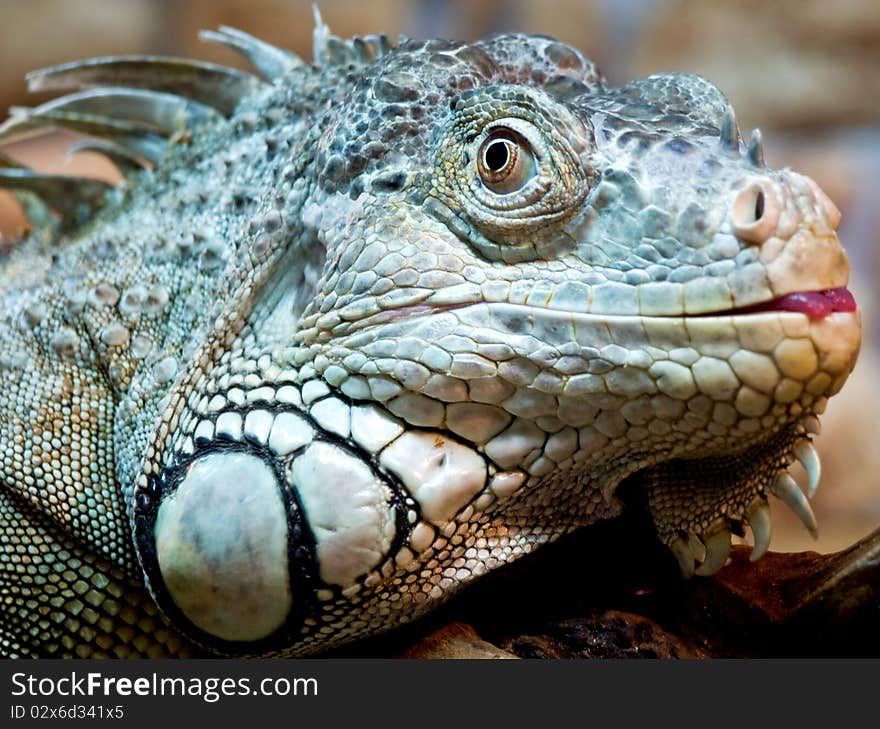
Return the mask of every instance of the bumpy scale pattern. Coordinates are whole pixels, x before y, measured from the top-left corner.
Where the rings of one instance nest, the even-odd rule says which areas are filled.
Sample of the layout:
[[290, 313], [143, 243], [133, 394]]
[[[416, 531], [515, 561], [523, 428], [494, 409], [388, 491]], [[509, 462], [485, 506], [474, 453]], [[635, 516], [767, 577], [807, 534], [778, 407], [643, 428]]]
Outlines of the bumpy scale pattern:
[[127, 576], [111, 561], [98, 557], [75, 538], [61, 534], [42, 513], [17, 500], [14, 495], [1, 492], [0, 497], [0, 589], [5, 619], [0, 624], [0, 649], [4, 656], [16, 658], [61, 657], [100, 658], [108, 657], [129, 658], [190, 657], [196, 654], [192, 646], [166, 625], [138, 580]]
[[659, 74], [611, 89], [583, 54], [550, 38], [508, 34], [469, 43], [333, 37], [318, 19], [313, 64], [231, 28], [207, 35], [248, 57], [256, 75], [196, 62], [122, 57], [56, 67], [31, 76], [35, 90], [84, 89], [16, 116], [0, 128], [0, 141], [40, 126], [67, 126], [100, 138], [90, 144], [118, 163], [128, 179], [121, 190], [43, 175], [0, 157], [0, 185], [17, 190], [34, 227], [0, 262], [0, 653], [15, 656], [297, 655], [316, 652], [417, 619], [474, 579], [580, 526], [620, 513], [623, 482], [689, 576], [722, 569], [733, 533], [751, 527], [757, 559], [770, 545], [769, 495], [780, 499], [816, 530], [807, 498], [785, 470], [796, 459], [807, 467], [809, 496], [818, 485], [819, 463], [810, 442], [828, 398], [842, 387], [859, 352], [859, 317], [845, 287], [849, 265], [835, 233], [840, 214], [814, 182], [796, 173], [765, 168], [759, 133], [744, 144], [724, 94], [701, 77]]

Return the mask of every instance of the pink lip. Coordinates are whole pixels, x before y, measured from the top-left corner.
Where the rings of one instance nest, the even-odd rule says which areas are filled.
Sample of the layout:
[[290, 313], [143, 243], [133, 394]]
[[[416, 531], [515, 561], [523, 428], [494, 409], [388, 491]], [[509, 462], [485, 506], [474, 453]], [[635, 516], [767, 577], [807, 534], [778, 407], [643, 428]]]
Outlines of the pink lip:
[[813, 319], [822, 319], [835, 312], [854, 312], [857, 307], [856, 302], [851, 292], [844, 287], [818, 291], [793, 293], [762, 304], [737, 309], [735, 313], [745, 313], [769, 311], [789, 311], [802, 313]]

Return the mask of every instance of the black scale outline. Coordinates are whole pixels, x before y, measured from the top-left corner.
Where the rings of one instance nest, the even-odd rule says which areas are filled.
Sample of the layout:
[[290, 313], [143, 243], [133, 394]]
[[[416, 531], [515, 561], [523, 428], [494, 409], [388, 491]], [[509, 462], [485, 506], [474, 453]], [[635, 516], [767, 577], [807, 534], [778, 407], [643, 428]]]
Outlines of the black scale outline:
[[[134, 525], [133, 533], [135, 545], [148, 587], [160, 609], [181, 632], [202, 645], [237, 655], [260, 653], [290, 648], [303, 640], [304, 621], [311, 616], [320, 624], [321, 606], [338, 601], [342, 596], [342, 588], [322, 582], [318, 575], [317, 545], [309, 525], [306, 512], [295, 493], [295, 487], [287, 487], [287, 467], [267, 447], [242, 437], [240, 442], [215, 433], [214, 438], [206, 443], [195, 444], [193, 454], [183, 455], [178, 452], [169, 466], [162, 469], [160, 475], [149, 474], [146, 493], [142, 488], [135, 492]], [[190, 464], [210, 453], [246, 452], [259, 458], [275, 473], [278, 487], [288, 513], [288, 548], [293, 606], [284, 624], [271, 634], [255, 641], [225, 641], [195, 626], [175, 604], [164, 583], [158, 566], [153, 531], [162, 496], [176, 490]], [[287, 412], [303, 418], [317, 432], [312, 442], [325, 442], [338, 447], [367, 464], [388, 487], [391, 495], [388, 503], [395, 513], [395, 535], [383, 561], [357, 580], [362, 585], [367, 576], [392, 560], [409, 541], [412, 530], [422, 519], [418, 502], [410, 495], [400, 479], [380, 464], [378, 454], [368, 451], [355, 442], [325, 429], [311, 415], [309, 410], [322, 400], [336, 398], [350, 407], [370, 405], [384, 408], [384, 404], [371, 400], [355, 400], [320, 379], [330, 391], [301, 407], [270, 401], [254, 401], [245, 409], [230, 403], [226, 393], [219, 392], [227, 401], [227, 406], [210, 414], [200, 415], [192, 411], [196, 423], [207, 420], [213, 423], [224, 413], [233, 412], [244, 418], [252, 410], [267, 410], [275, 416]], [[473, 445], [461, 442], [449, 432], [413, 426], [411, 430], [435, 434], [478, 453], [488, 468], [490, 461]], [[304, 384], [263, 382], [247, 392], [266, 386], [276, 390], [286, 384], [295, 386], [301, 394]], [[311, 444], [307, 444], [284, 456], [285, 463], [294, 460]], [[328, 589], [334, 594], [331, 600], [317, 600], [317, 590]], [[294, 531], [301, 535], [302, 544], [294, 545]], [[479, 492], [459, 510], [464, 510], [479, 497]], [[409, 510], [416, 512], [416, 519], [411, 524], [408, 517]], [[436, 534], [440, 534], [438, 528], [432, 524]], [[402, 420], [405, 433], [408, 425]], [[298, 548], [307, 554], [297, 554]]]

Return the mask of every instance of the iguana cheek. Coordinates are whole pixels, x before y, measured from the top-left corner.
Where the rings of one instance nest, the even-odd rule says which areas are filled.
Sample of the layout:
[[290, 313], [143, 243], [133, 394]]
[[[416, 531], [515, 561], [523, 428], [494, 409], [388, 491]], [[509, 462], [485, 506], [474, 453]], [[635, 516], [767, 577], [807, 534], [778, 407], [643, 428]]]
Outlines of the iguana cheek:
[[304, 508], [316, 545], [320, 578], [324, 583], [345, 588], [354, 585], [357, 579], [379, 565], [390, 549], [396, 532], [396, 512], [392, 505], [392, 495], [387, 485], [362, 461], [354, 458], [337, 446], [323, 442], [315, 442], [293, 461], [290, 470], [290, 479]]
[[207, 633], [229, 641], [254, 641], [268, 636], [284, 623], [292, 605], [292, 599], [288, 565], [288, 531], [285, 505], [279, 491], [276, 475], [259, 457], [245, 453], [216, 453], [194, 462], [174, 493], [159, 506], [154, 530], [157, 560], [166, 587], [175, 604], [193, 624]]
[[[184, 632], [198, 642], [232, 653], [258, 651], [265, 647], [286, 645], [300, 633], [305, 620], [315, 620], [333, 599], [358, 593], [399, 551], [416, 516], [414, 497], [408, 496], [369, 455], [341, 439], [350, 435], [357, 445], [375, 455], [401, 436], [402, 427], [371, 406], [350, 406], [336, 398], [326, 397], [326, 388], [305, 387], [303, 398], [310, 403], [307, 413], [290, 407], [292, 385], [278, 390], [215, 397], [213, 413], [188, 424], [169, 465], [153, 475], [135, 500], [134, 535], [149, 588], [160, 609]], [[432, 459], [443, 461], [438, 471], [427, 466], [422, 475], [432, 483], [474, 464], [458, 451], [465, 449], [432, 434]], [[430, 511], [443, 501], [443, 494], [433, 492], [427, 485], [422, 507]], [[230, 407], [233, 401], [257, 400], [265, 405], [249, 410]], [[479, 486], [485, 482], [485, 463], [474, 454], [481, 472]]]

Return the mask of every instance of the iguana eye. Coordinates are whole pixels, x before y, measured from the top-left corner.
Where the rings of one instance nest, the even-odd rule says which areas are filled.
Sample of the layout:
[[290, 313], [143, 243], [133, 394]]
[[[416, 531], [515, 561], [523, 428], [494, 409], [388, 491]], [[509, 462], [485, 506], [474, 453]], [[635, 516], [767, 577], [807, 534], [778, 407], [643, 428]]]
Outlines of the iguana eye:
[[486, 187], [499, 194], [507, 194], [521, 188], [534, 174], [535, 165], [531, 146], [522, 136], [509, 129], [495, 129], [480, 146], [477, 163], [481, 180]]

